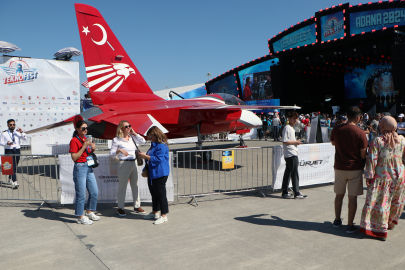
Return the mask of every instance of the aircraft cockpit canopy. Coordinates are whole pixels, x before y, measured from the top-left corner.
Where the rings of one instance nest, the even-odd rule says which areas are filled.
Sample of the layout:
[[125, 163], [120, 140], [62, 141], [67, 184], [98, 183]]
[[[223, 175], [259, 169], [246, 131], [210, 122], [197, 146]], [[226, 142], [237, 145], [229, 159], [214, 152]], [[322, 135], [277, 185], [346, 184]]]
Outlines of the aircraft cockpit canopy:
[[235, 96], [230, 94], [221, 93], [217, 93], [215, 94], [221, 96], [225, 103], [225, 104], [230, 105], [246, 105], [246, 103], [239, 98]]

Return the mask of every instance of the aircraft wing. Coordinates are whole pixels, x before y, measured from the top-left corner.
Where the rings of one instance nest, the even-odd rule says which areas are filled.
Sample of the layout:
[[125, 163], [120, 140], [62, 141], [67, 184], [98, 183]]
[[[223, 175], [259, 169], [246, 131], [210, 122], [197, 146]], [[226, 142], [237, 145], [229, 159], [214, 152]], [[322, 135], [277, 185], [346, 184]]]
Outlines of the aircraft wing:
[[[152, 126], [156, 126], [164, 133], [168, 133], [168, 130], [161, 125], [154, 117], [149, 114], [133, 114], [131, 115], [125, 115], [125, 120], [127, 120], [132, 126], [132, 127], [136, 132], [146, 136], [147, 132]], [[97, 123], [103, 122], [107, 122], [116, 125], [117, 127], [120, 121], [121, 121], [123, 117], [121, 116], [114, 115], [110, 117], [106, 118], [102, 115], [100, 115], [93, 117], [89, 118], [90, 121], [99, 122]]]
[[27, 134], [30, 134], [38, 132], [56, 128], [68, 125], [72, 125], [73, 120], [71, 121], [65, 121], [67, 120], [60, 122], [51, 124], [49, 125], [34, 129], [24, 132]]
[[261, 110], [282, 109], [301, 109], [301, 107], [295, 106], [276, 106], [256, 105], [232, 105], [218, 104], [218, 105], [198, 106], [185, 108], [181, 110], [190, 110], [188, 109], [194, 110], [215, 109], [239, 110], [250, 110], [248, 111], [257, 110]]

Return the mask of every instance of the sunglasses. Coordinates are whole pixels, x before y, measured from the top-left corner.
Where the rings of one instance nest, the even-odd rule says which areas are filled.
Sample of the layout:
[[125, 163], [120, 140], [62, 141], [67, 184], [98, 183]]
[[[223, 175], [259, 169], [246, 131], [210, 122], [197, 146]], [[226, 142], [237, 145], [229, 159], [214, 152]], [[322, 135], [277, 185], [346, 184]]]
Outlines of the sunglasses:
[[84, 131], [88, 129], [88, 127], [81, 127], [81, 130]]
[[124, 128], [131, 128], [133, 126], [129, 125], [125, 125], [127, 126], [124, 126]]
[[15, 124], [9, 124], [9, 126], [15, 126]]

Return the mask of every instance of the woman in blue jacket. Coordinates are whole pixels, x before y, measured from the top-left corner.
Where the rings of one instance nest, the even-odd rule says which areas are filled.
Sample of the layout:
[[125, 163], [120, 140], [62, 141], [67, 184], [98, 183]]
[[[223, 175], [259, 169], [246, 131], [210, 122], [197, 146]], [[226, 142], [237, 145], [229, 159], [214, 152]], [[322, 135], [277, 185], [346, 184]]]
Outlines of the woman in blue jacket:
[[[147, 131], [147, 137], [152, 141], [150, 149], [146, 153], [140, 152], [138, 155], [146, 161], [146, 165], [144, 170], [148, 169], [148, 184], [152, 199], [152, 212], [144, 217], [144, 219], [157, 220], [153, 223], [157, 225], [168, 221], [167, 214], [169, 212], [165, 186], [170, 172], [169, 157], [169, 151], [167, 137], [160, 129], [154, 126]], [[162, 212], [160, 218], [159, 216], [158, 211]]]

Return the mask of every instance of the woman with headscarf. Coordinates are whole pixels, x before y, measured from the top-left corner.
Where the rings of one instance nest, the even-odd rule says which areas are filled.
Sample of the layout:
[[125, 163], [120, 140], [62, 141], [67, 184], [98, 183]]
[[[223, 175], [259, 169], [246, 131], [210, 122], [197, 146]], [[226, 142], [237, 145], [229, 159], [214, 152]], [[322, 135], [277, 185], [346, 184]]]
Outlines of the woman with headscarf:
[[380, 124], [381, 135], [373, 140], [369, 148], [369, 153], [367, 157], [365, 178], [366, 176], [367, 192], [366, 201], [362, 211], [360, 227], [360, 231], [371, 236], [380, 238], [385, 241], [389, 229], [393, 229], [398, 224], [398, 220], [402, 213], [404, 206], [404, 193], [405, 189], [404, 172], [404, 167], [402, 160], [404, 154], [405, 138], [396, 134], [397, 124], [394, 118], [389, 115], [381, 119]]

